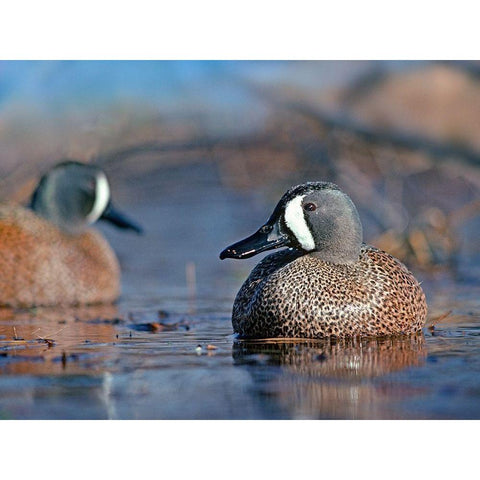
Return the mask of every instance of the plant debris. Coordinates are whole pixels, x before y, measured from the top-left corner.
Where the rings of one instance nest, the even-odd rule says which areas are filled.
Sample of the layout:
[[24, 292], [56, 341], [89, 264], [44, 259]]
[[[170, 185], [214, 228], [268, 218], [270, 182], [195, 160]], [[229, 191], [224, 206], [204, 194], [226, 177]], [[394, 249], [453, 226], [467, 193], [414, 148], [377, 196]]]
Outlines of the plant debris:
[[135, 324], [131, 324], [130, 328], [137, 331], [164, 332], [165, 331], [176, 331], [182, 329], [188, 331], [190, 328], [190, 326], [182, 321], [174, 323], [152, 322], [141, 323]]
[[110, 318], [112, 319], [106, 318], [97, 318], [95, 319], [86, 321], [86, 323], [91, 324], [98, 324], [117, 325], [124, 324], [125, 320], [121, 318]]
[[36, 340], [38, 341], [36, 342], [43, 342], [47, 344], [48, 348], [51, 348], [56, 345], [56, 344], [55, 340], [48, 338], [40, 338]]
[[449, 316], [452, 312], [452, 310], [450, 310], [429, 320], [428, 325], [426, 325], [427, 328], [430, 333], [433, 334], [435, 330], [435, 325]]
[[61, 355], [61, 356], [53, 358], [52, 361], [55, 362], [61, 362], [64, 369], [69, 360], [70, 361], [77, 361], [80, 359], [80, 355], [75, 353], [69, 354], [67, 354], [64, 350]]

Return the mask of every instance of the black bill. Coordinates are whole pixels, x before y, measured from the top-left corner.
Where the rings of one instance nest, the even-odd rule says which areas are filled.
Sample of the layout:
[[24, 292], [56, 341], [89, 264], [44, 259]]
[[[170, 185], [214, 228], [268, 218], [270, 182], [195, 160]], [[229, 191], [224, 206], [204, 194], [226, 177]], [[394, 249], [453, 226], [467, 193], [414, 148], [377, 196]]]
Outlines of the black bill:
[[117, 227], [123, 229], [129, 229], [134, 231], [138, 234], [142, 234], [144, 230], [140, 226], [131, 220], [123, 214], [114, 208], [110, 202], [109, 204], [100, 218], [113, 224]]
[[249, 258], [261, 252], [282, 247], [287, 245], [289, 241], [288, 236], [280, 231], [276, 223], [273, 225], [268, 223], [263, 226], [255, 233], [247, 238], [240, 241], [224, 249], [220, 254], [220, 259], [230, 258], [239, 259]]

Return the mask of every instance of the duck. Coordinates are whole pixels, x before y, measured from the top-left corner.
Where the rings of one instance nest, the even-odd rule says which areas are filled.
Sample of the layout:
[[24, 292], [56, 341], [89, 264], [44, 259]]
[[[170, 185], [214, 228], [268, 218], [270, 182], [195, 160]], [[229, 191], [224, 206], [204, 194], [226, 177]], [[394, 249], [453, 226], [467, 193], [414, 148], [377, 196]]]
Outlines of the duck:
[[35, 189], [28, 206], [7, 202], [0, 204], [0, 307], [29, 308], [43, 306], [112, 303], [118, 299], [120, 292], [120, 267], [117, 257], [102, 234], [91, 227], [99, 220], [107, 221], [119, 228], [132, 230], [138, 234], [142, 233], [142, 229], [113, 206], [110, 186], [105, 172], [98, 166], [65, 158], [43, 175]]
[[233, 329], [238, 338], [314, 338], [375, 337], [416, 334], [421, 331], [425, 323], [427, 308], [425, 295], [418, 281], [402, 262], [386, 252], [364, 243], [362, 226], [358, 212], [350, 197], [332, 182], [308, 182], [290, 188], [281, 198], [267, 222], [252, 235], [224, 249], [219, 258], [246, 259], [265, 251], [287, 247], [265, 257], [257, 264], [241, 287], [234, 301], [232, 315]]

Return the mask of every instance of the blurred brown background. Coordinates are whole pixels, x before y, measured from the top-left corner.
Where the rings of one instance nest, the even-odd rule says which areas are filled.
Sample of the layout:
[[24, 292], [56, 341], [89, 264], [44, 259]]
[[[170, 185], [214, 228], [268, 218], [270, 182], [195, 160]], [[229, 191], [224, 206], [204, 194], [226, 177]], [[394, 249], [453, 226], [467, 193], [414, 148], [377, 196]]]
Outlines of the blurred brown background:
[[194, 270], [198, 288], [230, 297], [258, 257], [246, 262], [219, 262], [217, 254], [226, 245], [251, 233], [266, 219], [280, 196], [291, 185], [309, 180], [333, 180], [350, 195], [359, 209], [364, 226], [365, 240], [392, 253], [429, 279], [447, 277], [456, 281], [478, 282], [480, 261], [480, 195], [480, 62], [387, 62], [383, 61], [245, 62], [74, 62], [0, 62], [0, 149], [1, 198], [26, 202], [39, 175], [65, 156], [98, 163], [107, 170], [118, 205], [145, 225], [146, 235], [141, 239], [104, 228], [122, 261], [126, 295], [186, 294], [186, 269]]

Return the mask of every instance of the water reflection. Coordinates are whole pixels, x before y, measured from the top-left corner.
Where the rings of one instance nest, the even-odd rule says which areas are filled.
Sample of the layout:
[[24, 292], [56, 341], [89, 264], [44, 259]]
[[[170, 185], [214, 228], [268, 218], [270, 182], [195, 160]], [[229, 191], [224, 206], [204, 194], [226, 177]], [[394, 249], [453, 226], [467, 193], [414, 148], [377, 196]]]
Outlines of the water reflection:
[[0, 309], [0, 372], [12, 374], [52, 374], [77, 373], [99, 371], [101, 363], [98, 357], [113, 359], [116, 355], [113, 346], [118, 334], [115, 326], [125, 321], [119, 317], [116, 305], [101, 305], [97, 306], [70, 308], [39, 308], [27, 310]]
[[[87, 418], [242, 419], [337, 418], [341, 419], [422, 418], [479, 418], [480, 370], [479, 342], [480, 323], [466, 302], [461, 314], [456, 311], [420, 336], [342, 341], [239, 341], [233, 336], [229, 313], [214, 314], [212, 305], [200, 304], [201, 315], [177, 314], [162, 303], [155, 308], [139, 310], [125, 305], [68, 309], [42, 309], [14, 312], [0, 309], [0, 418]], [[161, 327], [147, 329], [149, 324]], [[54, 340], [50, 347], [46, 339]]]
[[233, 357], [235, 365], [247, 369], [251, 374], [259, 402], [265, 404], [265, 415], [273, 417], [301, 418], [395, 418], [400, 412], [392, 406], [403, 398], [423, 393], [422, 389], [416, 389], [397, 382], [383, 381], [382, 377], [390, 373], [423, 365], [427, 355], [424, 335], [377, 339], [362, 339], [333, 341], [236, 341], [233, 346]]

